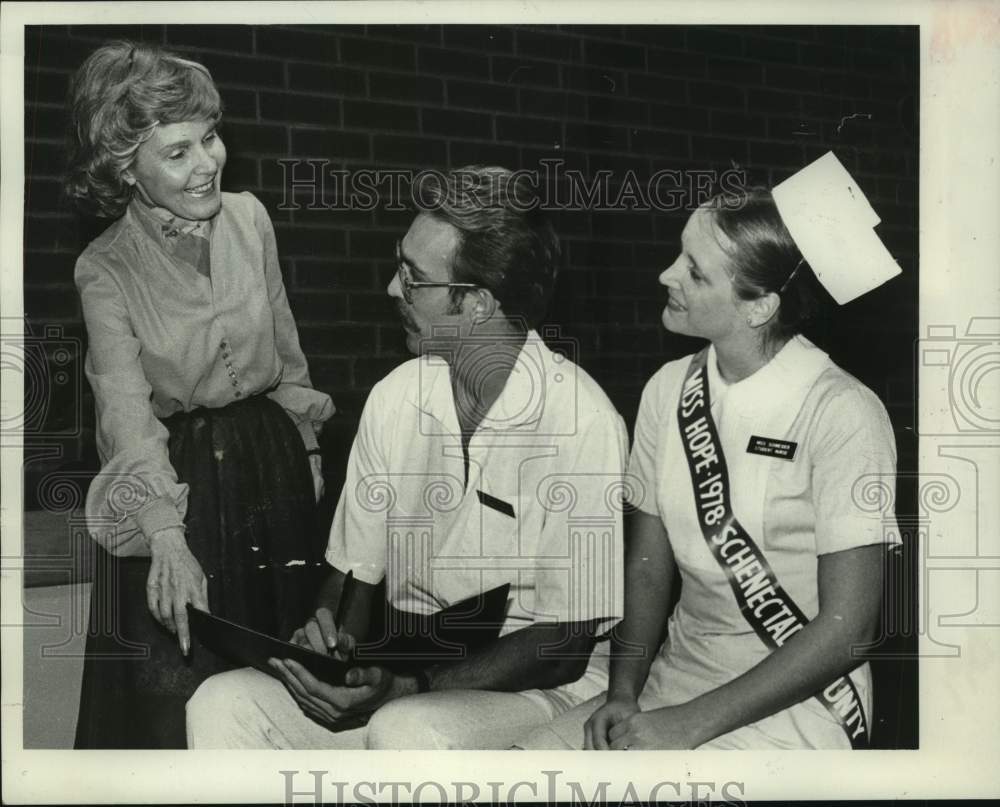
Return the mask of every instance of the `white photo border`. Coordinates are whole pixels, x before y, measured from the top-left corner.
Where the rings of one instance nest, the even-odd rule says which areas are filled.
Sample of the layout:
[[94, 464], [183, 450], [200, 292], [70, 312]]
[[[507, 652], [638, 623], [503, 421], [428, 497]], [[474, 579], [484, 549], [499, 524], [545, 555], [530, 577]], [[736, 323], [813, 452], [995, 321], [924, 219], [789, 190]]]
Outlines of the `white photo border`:
[[[470, 789], [456, 792], [453, 782], [477, 783], [482, 799], [512, 797], [521, 800], [569, 800], [611, 782], [603, 796], [613, 803], [632, 793], [644, 801], [659, 782], [677, 783], [657, 790], [660, 800], [686, 801], [707, 796], [725, 800], [985, 797], [1000, 795], [995, 763], [1000, 745], [1000, 632], [995, 619], [1000, 578], [1000, 525], [994, 496], [983, 495], [974, 516], [980, 541], [977, 555], [924, 575], [921, 593], [936, 632], [961, 648], [960, 657], [920, 659], [920, 749], [913, 751], [779, 753], [775, 752], [637, 752], [593, 757], [593, 753], [391, 752], [104, 752], [36, 751], [21, 749], [21, 572], [3, 568], [2, 766], [5, 803], [226, 802], [283, 802], [290, 772], [297, 800], [311, 803], [312, 771], [323, 771], [323, 797], [337, 799], [336, 781], [351, 782], [339, 798], [357, 801], [356, 783], [406, 783], [441, 783], [449, 800], [469, 798]], [[574, 2], [449, 4], [390, 2], [324, 3], [6, 3], [0, 25], [3, 110], [0, 303], [3, 317], [22, 318], [24, 25], [100, 22], [105, 23], [232, 23], [237, 10], [240, 24], [410, 22], [711, 24], [715, 23], [920, 25], [920, 336], [927, 337], [931, 327], [954, 327], [960, 341], [975, 317], [999, 324], [998, 269], [1000, 265], [1000, 7], [988, 1], [828, 2], [806, 5], [785, 0], [749, 5], [729, 2]], [[982, 494], [997, 480], [1000, 439], [986, 434], [920, 438], [920, 474], [951, 470], [956, 457], [973, 457]], [[2, 553], [4, 560], [20, 556], [22, 484], [19, 451], [2, 448]], [[948, 390], [921, 373], [919, 396], [921, 414], [952, 405]], [[22, 377], [5, 372], [1, 390], [4, 413], [23, 407]], [[971, 516], [959, 507], [935, 520], [934, 533], [945, 536]], [[359, 797], [387, 801], [392, 790], [365, 788]], [[441, 791], [429, 786], [419, 796], [440, 802]]]

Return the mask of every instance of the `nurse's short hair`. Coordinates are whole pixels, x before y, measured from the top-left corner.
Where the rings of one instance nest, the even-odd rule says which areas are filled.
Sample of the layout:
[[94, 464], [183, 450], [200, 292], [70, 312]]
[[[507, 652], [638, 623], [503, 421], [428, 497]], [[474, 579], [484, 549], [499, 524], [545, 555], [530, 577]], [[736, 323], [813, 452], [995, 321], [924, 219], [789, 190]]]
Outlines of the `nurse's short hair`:
[[[421, 211], [455, 227], [461, 236], [451, 269], [453, 282], [471, 283], [490, 290], [509, 319], [520, 319], [527, 328], [536, 328], [545, 315], [562, 259], [560, 243], [552, 224], [541, 207], [541, 201], [531, 178], [523, 172], [513, 172], [503, 167], [472, 165], [456, 169], [446, 175], [435, 172], [419, 188]], [[452, 289], [452, 300], [457, 301], [462, 293]]]
[[64, 184], [67, 194], [83, 209], [98, 216], [116, 218], [123, 214], [134, 191], [121, 175], [131, 166], [142, 143], [152, 135], [157, 125], [194, 121], [218, 121], [222, 113], [221, 99], [209, 72], [203, 65], [150, 45], [116, 40], [101, 47], [88, 57], [75, 74], [70, 90], [71, 132], [70, 158]]
[[716, 194], [704, 206], [712, 215], [714, 225], [731, 241], [731, 246], [720, 244], [729, 255], [729, 269], [737, 296], [744, 300], [751, 300], [770, 292], [778, 294], [780, 301], [778, 312], [770, 324], [766, 338], [784, 340], [801, 332], [803, 324], [816, 313], [826, 296], [782, 220], [770, 190], [764, 187], [750, 187]]

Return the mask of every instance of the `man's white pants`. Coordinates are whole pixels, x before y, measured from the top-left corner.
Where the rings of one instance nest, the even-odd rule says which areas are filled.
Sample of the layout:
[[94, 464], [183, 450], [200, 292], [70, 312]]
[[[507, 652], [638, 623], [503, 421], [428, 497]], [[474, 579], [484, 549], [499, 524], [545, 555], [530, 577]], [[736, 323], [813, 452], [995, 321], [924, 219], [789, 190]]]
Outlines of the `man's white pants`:
[[559, 690], [515, 693], [462, 690], [424, 693], [395, 700], [380, 708], [364, 727], [337, 732], [328, 731], [305, 715], [280, 681], [249, 667], [213, 676], [201, 685], [187, 704], [188, 747], [203, 749], [242, 748], [275, 749], [505, 749], [515, 745], [520, 738], [583, 700], [589, 687], [575, 686], [571, 698]]

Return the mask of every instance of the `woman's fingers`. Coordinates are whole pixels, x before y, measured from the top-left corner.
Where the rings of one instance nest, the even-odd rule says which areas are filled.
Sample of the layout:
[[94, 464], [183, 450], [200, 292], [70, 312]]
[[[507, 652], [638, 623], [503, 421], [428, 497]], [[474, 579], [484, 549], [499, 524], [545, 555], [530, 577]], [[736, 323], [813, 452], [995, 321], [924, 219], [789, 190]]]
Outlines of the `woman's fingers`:
[[608, 746], [607, 739], [607, 735], [608, 727], [607, 722], [601, 715], [593, 720], [590, 726], [590, 737], [592, 744], [592, 748], [596, 750], [607, 750]]
[[625, 732], [610, 743], [610, 750], [630, 750], [638, 748], [637, 741], [630, 732]]
[[154, 618], [162, 624], [162, 620], [159, 607], [162, 594], [159, 579], [159, 566], [154, 560], [147, 577], [146, 593], [147, 599], [147, 607]]
[[628, 722], [624, 720], [614, 723], [607, 732], [607, 736], [613, 748], [616, 741], [628, 732]]
[[174, 613], [173, 617], [177, 632], [180, 648], [183, 655], [187, 656], [190, 649], [190, 638], [186, 605], [186, 598], [179, 593], [174, 602]]
[[585, 725], [585, 748], [589, 750], [608, 750], [607, 736], [608, 732], [609, 718], [605, 706], [594, 713]]
[[207, 577], [202, 573], [200, 577], [200, 584], [198, 587], [198, 597], [192, 602], [196, 607], [206, 612], [210, 612], [208, 600], [208, 584]]
[[166, 560], [154, 557], [147, 582], [147, 603], [154, 618], [170, 631], [177, 634], [181, 652], [186, 656], [190, 650], [190, 633], [187, 610], [188, 603], [208, 612], [208, 586], [207, 579], [194, 559], [189, 563], [168, 556]]
[[161, 621], [159, 610], [159, 601], [160, 593], [158, 583], [147, 584], [146, 594], [147, 598], [147, 607], [151, 614], [158, 622]]
[[188, 603], [204, 611], [209, 611], [208, 602], [207, 579], [196, 560], [192, 557], [194, 568], [184, 567], [181, 572], [183, 584], [174, 586], [174, 609], [173, 618], [177, 631], [181, 650], [184, 655], [188, 655], [190, 648], [190, 635], [187, 608]]
[[159, 588], [159, 621], [169, 630], [173, 633], [176, 633], [176, 627], [173, 618], [174, 590], [170, 576], [162, 569], [158, 580]]

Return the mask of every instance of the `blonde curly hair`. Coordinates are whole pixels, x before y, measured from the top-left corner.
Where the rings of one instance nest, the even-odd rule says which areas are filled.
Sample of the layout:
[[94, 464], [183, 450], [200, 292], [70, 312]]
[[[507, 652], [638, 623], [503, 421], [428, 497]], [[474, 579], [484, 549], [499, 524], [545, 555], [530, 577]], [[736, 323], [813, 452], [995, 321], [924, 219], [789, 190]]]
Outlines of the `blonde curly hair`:
[[132, 197], [133, 189], [123, 178], [123, 172], [131, 166], [142, 143], [152, 135], [157, 125], [202, 120], [219, 121], [222, 113], [221, 99], [209, 72], [204, 66], [153, 46], [117, 40], [103, 46], [89, 56], [74, 76], [70, 93], [71, 115], [71, 152], [64, 186], [67, 194], [85, 211], [102, 217], [117, 218], [123, 214]]

